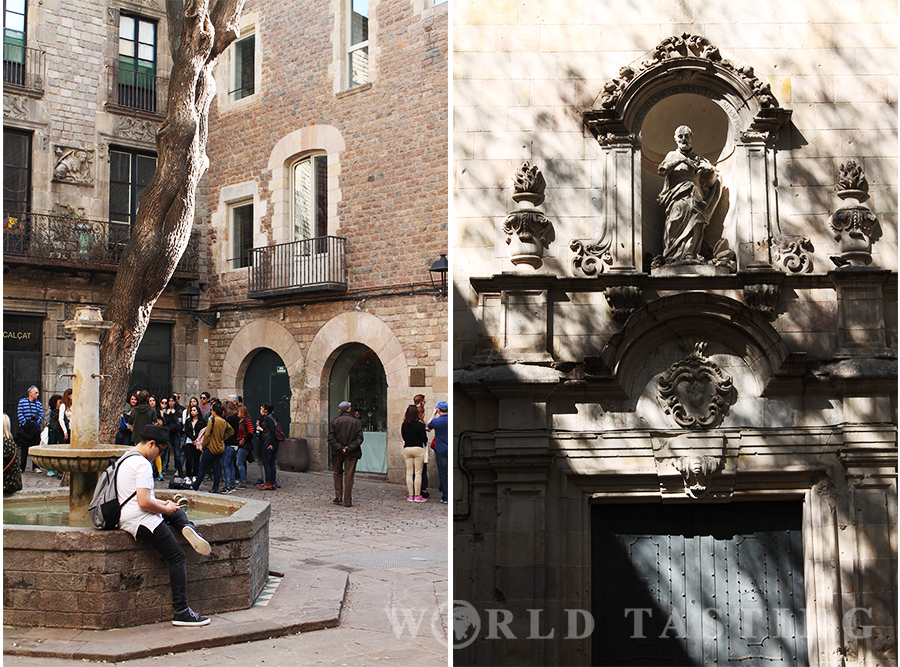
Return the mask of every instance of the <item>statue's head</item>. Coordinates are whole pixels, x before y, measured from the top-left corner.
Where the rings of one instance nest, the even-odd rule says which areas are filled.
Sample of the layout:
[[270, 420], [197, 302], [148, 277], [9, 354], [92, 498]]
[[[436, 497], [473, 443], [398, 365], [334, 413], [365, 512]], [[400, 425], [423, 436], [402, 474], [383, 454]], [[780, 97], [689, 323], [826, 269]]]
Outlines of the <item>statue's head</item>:
[[684, 124], [676, 129], [674, 137], [678, 148], [684, 151], [688, 151], [691, 149], [692, 139], [692, 129]]

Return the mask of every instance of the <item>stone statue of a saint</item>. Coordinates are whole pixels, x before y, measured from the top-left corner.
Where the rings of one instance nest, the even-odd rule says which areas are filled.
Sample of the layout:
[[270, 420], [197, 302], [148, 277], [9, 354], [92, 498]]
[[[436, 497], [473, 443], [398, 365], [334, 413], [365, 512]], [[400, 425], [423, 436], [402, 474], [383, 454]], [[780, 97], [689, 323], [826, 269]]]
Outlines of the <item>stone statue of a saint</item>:
[[654, 259], [654, 265], [685, 264], [706, 264], [707, 260], [700, 256], [700, 250], [706, 226], [721, 197], [722, 184], [714, 165], [704, 158], [692, 152], [692, 129], [683, 125], [676, 129], [675, 138], [677, 149], [669, 152], [659, 165], [658, 173], [665, 178], [664, 186], [657, 199], [658, 203], [665, 211], [664, 240], [663, 256]]

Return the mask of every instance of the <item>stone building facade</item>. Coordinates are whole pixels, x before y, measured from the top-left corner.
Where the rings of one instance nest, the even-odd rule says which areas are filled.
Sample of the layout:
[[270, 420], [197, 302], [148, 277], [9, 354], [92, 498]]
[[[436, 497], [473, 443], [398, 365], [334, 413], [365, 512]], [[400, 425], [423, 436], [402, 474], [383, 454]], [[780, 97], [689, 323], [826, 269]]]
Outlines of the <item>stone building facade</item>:
[[[190, 266], [178, 272], [154, 310], [144, 346], [155, 341], [159, 348], [146, 365], [161, 384], [188, 397], [207, 389], [216, 396], [242, 394], [256, 416], [260, 402], [272, 401], [289, 437], [307, 439], [312, 469], [327, 467], [326, 429], [340, 399], [355, 398], [366, 426], [367, 455], [360, 469], [397, 482], [404, 476], [402, 458], [388, 442], [397, 443], [403, 410], [419, 392], [430, 405], [448, 397], [448, 338], [446, 298], [433, 284], [431, 268], [447, 250], [447, 5], [433, 0], [284, 2], [252, 0], [245, 4], [239, 38], [221, 58], [216, 72], [217, 96], [210, 113], [209, 169], [200, 186]], [[107, 146], [131, 154], [138, 166], [155, 152], [155, 134], [163, 117], [168, 53], [165, 16], [156, 2], [65, 3], [25, 3], [27, 45], [42, 53], [41, 89], [26, 83], [4, 90], [4, 128], [30, 140], [28, 240], [11, 265], [10, 224], [5, 230], [4, 312], [32, 316], [35, 330], [21, 334], [41, 339], [19, 374], [25, 388], [40, 376], [44, 397], [67, 386], [64, 374], [72, 354], [61, 324], [76, 303], [106, 303], [116, 257], [80, 264], [81, 217], [95, 221], [91, 239], [104, 238], [117, 212], [116, 188], [121, 185]], [[43, 213], [58, 213], [71, 238], [56, 259], [75, 265], [63, 275], [37, 253], [36, 230], [56, 223]], [[74, 163], [86, 177], [57, 178], [56, 144], [84, 151], [91, 159]], [[182, 310], [180, 294], [191, 287], [200, 293], [199, 319]], [[7, 346], [4, 365], [15, 371], [17, 362]], [[126, 57], [132, 46], [138, 54], [137, 66]], [[129, 191], [139, 196], [140, 173]]]
[[454, 431], [459, 450], [455, 465], [454, 585], [457, 664], [752, 664], [841, 665], [896, 664], [897, 569], [897, 137], [896, 6], [824, 2], [721, 4], [551, 2], [491, 3], [472, 0], [454, 9]]

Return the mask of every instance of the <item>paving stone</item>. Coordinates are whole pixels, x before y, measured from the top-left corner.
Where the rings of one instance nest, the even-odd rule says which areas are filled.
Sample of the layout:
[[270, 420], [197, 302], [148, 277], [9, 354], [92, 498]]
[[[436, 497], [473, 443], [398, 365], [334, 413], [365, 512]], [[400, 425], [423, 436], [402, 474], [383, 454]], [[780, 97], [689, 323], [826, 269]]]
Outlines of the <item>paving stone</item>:
[[[402, 486], [358, 478], [355, 488], [353, 513], [331, 504], [331, 474], [277, 472], [282, 488], [272, 493], [247, 488], [241, 495], [271, 502], [270, 571], [285, 575], [267, 605], [213, 616], [211, 625], [199, 628], [177, 628], [166, 623], [103, 631], [85, 631], [51, 628], [3, 628], [4, 666], [47, 667], [82, 664], [84, 660], [128, 661], [128, 667], [160, 666], [159, 657], [177, 652], [178, 667], [198, 667], [242, 658], [256, 665], [265, 650], [265, 667], [297, 665], [297, 655], [305, 656], [305, 664], [368, 664], [378, 659], [378, 664], [430, 666], [448, 664], [445, 609], [439, 606], [448, 599], [447, 563], [435, 563], [435, 555], [446, 554], [448, 540], [448, 506], [436, 502], [409, 504]], [[402, 605], [414, 619], [423, 619], [414, 631], [408, 622], [395, 628], [386, 602]], [[27, 472], [22, 476], [26, 489], [58, 487], [58, 479]], [[432, 555], [419, 566], [396, 559], [402, 553]], [[359, 562], [351, 568], [333, 560], [333, 556], [355, 554]], [[399, 560], [396, 569], [382, 569], [391, 559]]]

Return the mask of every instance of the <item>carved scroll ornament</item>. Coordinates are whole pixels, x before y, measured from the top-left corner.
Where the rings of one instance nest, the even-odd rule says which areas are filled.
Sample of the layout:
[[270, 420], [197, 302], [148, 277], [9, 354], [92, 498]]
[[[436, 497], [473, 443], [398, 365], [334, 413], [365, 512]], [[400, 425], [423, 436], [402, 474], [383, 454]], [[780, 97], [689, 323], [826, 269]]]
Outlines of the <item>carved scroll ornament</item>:
[[718, 426], [723, 420], [734, 397], [733, 378], [704, 356], [706, 343], [697, 343], [692, 353], [666, 370], [657, 381], [659, 398], [665, 412], [673, 417], [676, 423], [685, 428], [698, 429]]

